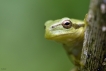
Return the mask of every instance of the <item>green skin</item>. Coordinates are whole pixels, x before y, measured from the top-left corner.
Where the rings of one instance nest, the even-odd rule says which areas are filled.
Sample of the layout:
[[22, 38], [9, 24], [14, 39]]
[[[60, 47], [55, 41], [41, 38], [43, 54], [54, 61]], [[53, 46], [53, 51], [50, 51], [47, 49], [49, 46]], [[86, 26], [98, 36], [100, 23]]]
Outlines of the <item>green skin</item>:
[[62, 43], [70, 59], [71, 61], [72, 59], [72, 61], [76, 67], [75, 70], [72, 71], [79, 71], [77, 67], [79, 67], [81, 65], [80, 62], [81, 53], [83, 44], [84, 34], [85, 29], [86, 25], [87, 24], [83, 21], [75, 19], [71, 19], [66, 17], [61, 19], [56, 20], [52, 21], [54, 20], [50, 20], [45, 23], [45, 38], [47, 39], [56, 41]]

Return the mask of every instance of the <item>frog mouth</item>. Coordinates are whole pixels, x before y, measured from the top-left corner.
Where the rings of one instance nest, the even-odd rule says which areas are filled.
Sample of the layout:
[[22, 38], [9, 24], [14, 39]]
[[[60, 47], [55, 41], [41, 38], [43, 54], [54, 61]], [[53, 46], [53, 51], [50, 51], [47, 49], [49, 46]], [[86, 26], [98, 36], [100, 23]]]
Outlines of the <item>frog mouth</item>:
[[45, 35], [45, 38], [51, 40], [56, 40], [54, 41], [62, 40], [60, 41], [64, 40], [64, 41], [71, 38], [70, 34], [63, 34], [59, 35]]

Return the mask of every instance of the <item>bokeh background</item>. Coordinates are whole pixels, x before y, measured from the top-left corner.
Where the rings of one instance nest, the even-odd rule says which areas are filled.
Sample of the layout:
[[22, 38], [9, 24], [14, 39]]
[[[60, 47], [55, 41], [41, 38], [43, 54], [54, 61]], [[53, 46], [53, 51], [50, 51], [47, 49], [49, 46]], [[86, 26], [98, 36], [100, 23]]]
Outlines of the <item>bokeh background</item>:
[[85, 15], [88, 11], [89, 5], [89, 0], [0, 0], [0, 71], [41, 71], [69, 71], [73, 66], [67, 56], [64, 49], [63, 49], [61, 44], [58, 43], [53, 41], [47, 40], [44, 37], [44, 22], [50, 19], [54, 19], [52, 20], [58, 19], [64, 17], [76, 18], [84, 20]]

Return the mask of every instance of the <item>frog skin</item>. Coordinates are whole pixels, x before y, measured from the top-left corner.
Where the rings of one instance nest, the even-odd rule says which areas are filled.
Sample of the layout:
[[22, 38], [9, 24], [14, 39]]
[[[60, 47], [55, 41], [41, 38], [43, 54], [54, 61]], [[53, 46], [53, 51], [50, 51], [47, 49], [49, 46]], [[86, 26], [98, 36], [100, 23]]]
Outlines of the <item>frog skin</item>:
[[64, 18], [56, 20], [50, 20], [45, 23], [45, 38], [51, 40], [53, 40], [59, 42], [63, 44], [64, 48], [70, 59], [76, 67], [75, 68], [73, 71], [80, 71], [79, 68], [80, 64], [81, 66], [80, 61], [82, 48], [83, 46], [84, 34], [86, 26], [86, 23], [84, 19], [84, 21], [76, 19], [71, 19], [67, 17], [64, 17]]

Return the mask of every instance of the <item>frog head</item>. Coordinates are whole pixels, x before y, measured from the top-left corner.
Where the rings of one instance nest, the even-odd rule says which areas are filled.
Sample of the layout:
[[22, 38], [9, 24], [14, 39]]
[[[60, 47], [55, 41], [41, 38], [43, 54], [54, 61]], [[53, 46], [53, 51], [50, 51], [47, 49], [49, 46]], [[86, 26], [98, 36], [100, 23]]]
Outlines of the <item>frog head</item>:
[[80, 37], [84, 35], [84, 21], [79, 20], [75, 19], [71, 19], [66, 17], [61, 19], [55, 20], [50, 20], [45, 23], [45, 38], [52, 40], [54, 40], [62, 43], [71, 42], [74, 40], [79, 38]]

